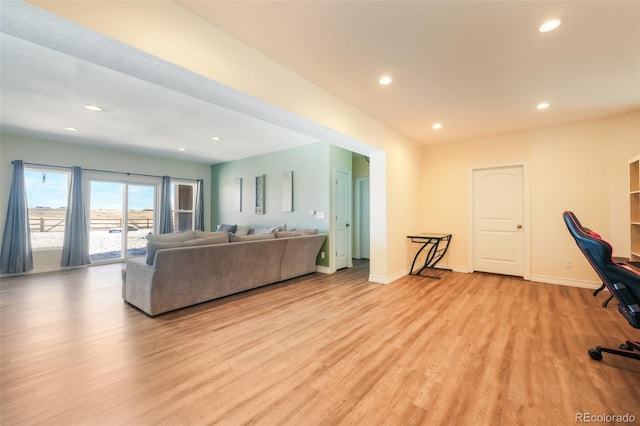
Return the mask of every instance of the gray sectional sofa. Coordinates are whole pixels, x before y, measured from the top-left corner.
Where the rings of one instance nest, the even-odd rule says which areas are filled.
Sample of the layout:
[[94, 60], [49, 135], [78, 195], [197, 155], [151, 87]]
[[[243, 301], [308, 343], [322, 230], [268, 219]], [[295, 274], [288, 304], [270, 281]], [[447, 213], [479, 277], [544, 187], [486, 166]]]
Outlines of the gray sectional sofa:
[[316, 272], [316, 258], [327, 236], [321, 234], [293, 236], [289, 233], [275, 233], [269, 236], [237, 238], [232, 235], [230, 242], [218, 233], [208, 233], [206, 237], [168, 243], [150, 241], [148, 246], [154, 253], [149, 256], [150, 260], [140, 259], [127, 260], [122, 292], [124, 301], [152, 316], [266, 285], [311, 273]]

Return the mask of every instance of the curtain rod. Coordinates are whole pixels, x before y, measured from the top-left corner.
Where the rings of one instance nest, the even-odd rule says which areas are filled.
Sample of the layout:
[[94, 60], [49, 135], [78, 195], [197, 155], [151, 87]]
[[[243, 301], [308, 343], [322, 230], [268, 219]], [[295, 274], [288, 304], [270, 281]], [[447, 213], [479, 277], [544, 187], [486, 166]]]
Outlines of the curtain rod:
[[[111, 171], [107, 170], [82, 168], [84, 169], [81, 170], [86, 171], [99, 172], [106, 173], [146, 177], [158, 178], [162, 178], [164, 176], [135, 173], [127, 172]], [[73, 167], [68, 166], [64, 166], [52, 165], [37, 163], [23, 162], [24, 166], [25, 165], [54, 168], [67, 169], [69, 170]], [[198, 179], [172, 177], [172, 179], [197, 182]], [[11, 164], [14, 164], [14, 161], [11, 161]]]

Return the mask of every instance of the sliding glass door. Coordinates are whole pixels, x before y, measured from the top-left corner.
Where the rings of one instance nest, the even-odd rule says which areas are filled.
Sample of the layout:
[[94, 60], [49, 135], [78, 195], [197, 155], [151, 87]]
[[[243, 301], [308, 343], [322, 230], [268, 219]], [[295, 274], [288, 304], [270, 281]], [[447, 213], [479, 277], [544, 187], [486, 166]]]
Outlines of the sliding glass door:
[[104, 261], [123, 259], [123, 249], [122, 226], [124, 218], [123, 207], [124, 184], [115, 182], [90, 181], [90, 230], [89, 234], [90, 244], [90, 259], [92, 263]]
[[153, 232], [154, 222], [154, 211], [156, 186], [144, 185], [126, 184], [127, 196], [127, 212], [126, 249], [127, 257], [146, 256], [146, 235]]
[[154, 222], [156, 190], [157, 185], [151, 184], [142, 184], [90, 179], [90, 258], [93, 263], [122, 260], [128, 257], [146, 256], [146, 234], [153, 231]]

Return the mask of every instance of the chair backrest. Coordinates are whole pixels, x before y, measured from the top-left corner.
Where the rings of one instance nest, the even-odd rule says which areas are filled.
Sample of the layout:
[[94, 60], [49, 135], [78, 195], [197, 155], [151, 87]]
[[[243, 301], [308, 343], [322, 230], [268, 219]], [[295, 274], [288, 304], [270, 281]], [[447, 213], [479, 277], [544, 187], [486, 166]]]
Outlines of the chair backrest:
[[573, 212], [567, 211], [563, 213], [564, 222], [580, 249], [603, 282], [618, 302], [618, 309], [634, 328], [640, 328], [640, 275], [630, 267], [616, 263], [612, 258], [612, 248], [610, 244], [600, 238], [600, 236], [582, 226]]

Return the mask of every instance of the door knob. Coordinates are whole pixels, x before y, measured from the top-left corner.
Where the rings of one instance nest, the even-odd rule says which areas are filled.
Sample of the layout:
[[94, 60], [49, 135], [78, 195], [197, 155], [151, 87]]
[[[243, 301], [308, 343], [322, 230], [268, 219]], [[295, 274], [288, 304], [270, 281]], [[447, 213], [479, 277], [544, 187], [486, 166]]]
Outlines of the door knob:
[[518, 224], [517, 227], [518, 229], [522, 229], [522, 225], [520, 224]]

